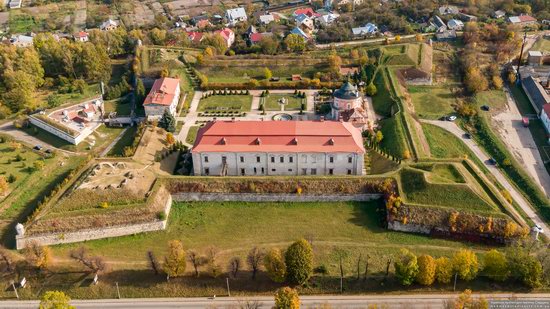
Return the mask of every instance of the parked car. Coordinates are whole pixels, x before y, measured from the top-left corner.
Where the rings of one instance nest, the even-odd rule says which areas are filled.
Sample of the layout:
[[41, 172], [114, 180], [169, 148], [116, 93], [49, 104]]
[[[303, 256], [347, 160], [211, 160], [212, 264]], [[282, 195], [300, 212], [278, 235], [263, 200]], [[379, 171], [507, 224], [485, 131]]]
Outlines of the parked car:
[[50, 154], [52, 153], [52, 150], [51, 149], [47, 149], [46, 148], [45, 153]]
[[481, 108], [481, 110], [485, 111], [489, 111], [490, 109], [491, 108], [487, 105], [482, 105]]
[[493, 158], [491, 158], [487, 160], [487, 163], [491, 165], [496, 165], [497, 163], [495, 159]]
[[463, 135], [465, 139], [471, 139], [471, 134], [470, 133], [466, 133]]
[[454, 121], [458, 118], [454, 115], [451, 115], [447, 117], [447, 120], [450, 121]]
[[43, 147], [40, 145], [36, 145], [32, 148], [35, 150], [40, 151]]

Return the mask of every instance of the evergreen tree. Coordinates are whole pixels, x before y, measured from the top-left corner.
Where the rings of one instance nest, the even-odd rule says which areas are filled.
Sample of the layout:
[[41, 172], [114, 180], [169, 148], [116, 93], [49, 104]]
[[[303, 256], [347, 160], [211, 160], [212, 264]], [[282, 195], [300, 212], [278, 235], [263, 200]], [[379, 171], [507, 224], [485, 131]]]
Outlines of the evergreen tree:
[[176, 128], [176, 120], [174, 116], [172, 115], [168, 109], [165, 109], [165, 110], [162, 117], [159, 122], [159, 127], [163, 128], [168, 132], [175, 132]]

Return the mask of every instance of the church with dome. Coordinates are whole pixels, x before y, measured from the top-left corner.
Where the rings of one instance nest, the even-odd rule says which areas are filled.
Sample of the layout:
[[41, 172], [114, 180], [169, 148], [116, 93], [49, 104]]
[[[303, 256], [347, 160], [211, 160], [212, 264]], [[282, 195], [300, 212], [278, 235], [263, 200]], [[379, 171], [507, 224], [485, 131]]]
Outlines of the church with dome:
[[336, 90], [333, 95], [333, 101], [331, 105], [331, 111], [330, 118], [333, 120], [341, 120], [352, 123], [354, 127], [356, 127], [362, 130], [368, 129], [369, 121], [365, 102], [363, 97], [355, 85], [354, 85], [348, 80], [342, 85], [340, 89]]

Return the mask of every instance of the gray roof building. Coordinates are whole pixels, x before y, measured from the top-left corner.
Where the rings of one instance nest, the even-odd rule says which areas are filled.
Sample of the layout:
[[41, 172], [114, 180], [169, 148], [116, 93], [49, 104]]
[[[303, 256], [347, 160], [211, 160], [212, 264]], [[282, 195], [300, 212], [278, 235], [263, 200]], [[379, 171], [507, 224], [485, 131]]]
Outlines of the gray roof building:
[[542, 109], [544, 105], [550, 103], [550, 97], [542, 85], [533, 77], [529, 76], [521, 80], [522, 87], [529, 99], [532, 105], [537, 112], [539, 115]]

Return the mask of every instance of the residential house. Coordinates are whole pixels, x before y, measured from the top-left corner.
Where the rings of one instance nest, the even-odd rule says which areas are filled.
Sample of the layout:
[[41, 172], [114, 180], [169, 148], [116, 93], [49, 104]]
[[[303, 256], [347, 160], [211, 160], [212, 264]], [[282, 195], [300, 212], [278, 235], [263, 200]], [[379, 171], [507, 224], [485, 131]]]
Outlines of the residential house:
[[458, 18], [463, 21], [466, 22], [475, 22], [479, 19], [475, 16], [466, 14], [461, 12], [461, 13], [458, 14]]
[[432, 19], [431, 22], [436, 28], [436, 32], [442, 32], [447, 30], [447, 26], [439, 16], [435, 15]]
[[453, 40], [457, 38], [456, 31], [454, 30], [446, 30], [436, 33], [436, 39], [439, 41], [449, 41]]
[[491, 15], [493, 18], [497, 19], [504, 18], [506, 16], [506, 12], [502, 10], [496, 10], [498, 11], [494, 11]]
[[106, 20], [108, 21], [103, 22], [100, 26], [100, 30], [106, 31], [110, 31], [115, 29], [119, 26], [117, 22], [111, 19]]
[[527, 26], [536, 25], [537, 23], [537, 19], [529, 15], [520, 15], [518, 16], [512, 16], [508, 17], [508, 22], [515, 25], [523, 26]]
[[547, 134], [547, 142], [549, 142], [550, 144], [550, 104], [545, 104], [542, 109], [542, 110], [540, 114], [540, 118], [546, 130]]
[[10, 9], [14, 9], [21, 8], [22, 4], [22, 0], [10, 0], [9, 3], [9, 7]]
[[193, 42], [197, 44], [201, 42], [204, 38], [204, 34], [202, 32], [198, 32], [190, 31], [192, 32], [187, 32], [188, 39]]
[[151, 90], [145, 99], [143, 104], [146, 116], [151, 119], [159, 119], [167, 109], [172, 115], [175, 115], [180, 96], [180, 79], [168, 78], [164, 77], [155, 81]]
[[251, 34], [258, 33], [257, 28], [252, 25], [250, 25], [247, 29], [245, 33], [245, 34], [248, 38]]
[[332, 13], [328, 13], [323, 15], [318, 18], [317, 19], [318, 22], [320, 26], [325, 27], [326, 27], [332, 24], [339, 16], [339, 14]]
[[195, 25], [198, 29], [202, 29], [210, 27], [213, 27], [213, 25], [210, 21], [209, 19], [200, 19], [202, 20], [198, 20]]
[[357, 6], [363, 4], [365, 0], [339, 0], [337, 4], [338, 7], [341, 7], [345, 5], [351, 4], [355, 6]]
[[263, 15], [259, 16], [260, 25], [261, 24], [266, 25], [270, 24], [270, 23], [275, 21], [275, 18], [273, 14], [265, 14], [267, 15]]
[[295, 17], [295, 19], [296, 25], [302, 29], [302, 30], [310, 35], [311, 35], [315, 28], [314, 24], [314, 20], [307, 15], [305, 14], [301, 14]]
[[199, 22], [205, 20], [209, 22], [209, 17], [206, 15], [198, 15], [191, 18], [190, 23], [195, 26], [198, 26]]
[[455, 30], [460, 31], [463, 29], [464, 25], [462, 21], [456, 19], [452, 19], [448, 21], [447, 26], [449, 30]]
[[262, 33], [254, 33], [249, 36], [249, 41], [251, 45], [253, 45], [258, 43], [265, 37], [272, 37], [273, 35], [273, 33], [269, 32], [266, 32]]
[[232, 46], [232, 45], [235, 41], [235, 34], [232, 30], [228, 28], [224, 28], [224, 29], [216, 31], [215, 30], [215, 34], [219, 34], [224, 40], [226, 43], [228, 48]]
[[368, 36], [376, 34], [378, 32], [378, 28], [375, 24], [369, 23], [368, 22], [365, 26], [361, 27], [352, 28], [352, 32], [354, 36], [358, 37], [359, 36]]
[[230, 25], [235, 25], [240, 22], [244, 22], [247, 21], [247, 15], [245, 9], [241, 7], [237, 7], [239, 8], [230, 9], [226, 11], [226, 17]]
[[550, 103], [550, 97], [544, 88], [537, 79], [532, 76], [527, 77], [522, 79], [521, 84], [531, 104], [539, 115], [542, 111], [544, 106]]
[[293, 15], [295, 18], [300, 15], [303, 14], [309, 17], [310, 18], [314, 19], [321, 16], [320, 14], [315, 12], [311, 7], [306, 7], [308, 8], [301, 8], [294, 11]]
[[528, 54], [528, 61], [529, 65], [536, 66], [541, 65], [543, 62], [544, 57], [541, 51], [529, 51]]
[[309, 175], [313, 176], [348, 175], [363, 175], [365, 150], [361, 132], [348, 122], [332, 121], [214, 121], [208, 123], [198, 131], [194, 145], [191, 150], [193, 163], [194, 175], [199, 176], [288, 176]]
[[299, 35], [299, 36], [303, 37], [306, 41], [311, 39], [311, 36], [305, 32], [299, 27], [296, 27], [292, 29], [290, 33], [293, 34]]
[[18, 34], [20, 35], [13, 35], [10, 39], [10, 44], [11, 44], [17, 47], [28, 47], [33, 46], [33, 39], [34, 35], [24, 35]]
[[89, 40], [88, 33], [85, 31], [81, 31], [74, 35], [74, 40], [80, 42], [88, 42]]
[[455, 15], [459, 13], [459, 11], [458, 7], [450, 5], [447, 5], [439, 7], [438, 12], [439, 10], [439, 14], [444, 16], [447, 15]]

